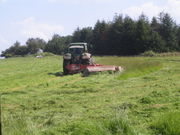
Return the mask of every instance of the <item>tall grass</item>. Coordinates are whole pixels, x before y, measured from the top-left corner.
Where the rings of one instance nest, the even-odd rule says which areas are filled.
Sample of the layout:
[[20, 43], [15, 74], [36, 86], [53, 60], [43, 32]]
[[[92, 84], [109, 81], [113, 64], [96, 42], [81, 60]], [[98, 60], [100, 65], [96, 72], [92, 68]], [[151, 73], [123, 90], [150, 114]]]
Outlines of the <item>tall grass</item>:
[[[37, 134], [36, 130], [37, 130], [34, 125], [30, 118], [29, 118], [23, 113], [18, 113], [20, 114], [14, 113], [7, 115], [4, 114], [3, 117], [3, 135], [35, 135]], [[9, 126], [10, 125], [12, 126]]]
[[131, 125], [131, 124], [128, 118], [124, 113], [120, 113], [120, 114], [113, 116], [107, 118], [98, 122], [84, 122], [76, 123], [70, 126], [71, 127], [66, 130], [66, 133], [72, 133], [72, 135], [137, 135], [137, 134]]
[[180, 135], [180, 112], [170, 112], [172, 113], [168, 113], [159, 117], [158, 120], [153, 123], [151, 127], [155, 132], [155, 134], [166, 135]]
[[116, 79], [120, 80], [129, 79], [127, 78], [142, 76], [153, 72], [158, 70], [162, 68], [162, 63], [158, 62], [160, 61], [153, 60], [149, 58], [131, 57], [117, 57], [113, 56], [115, 57], [102, 57], [96, 61], [102, 64], [109, 65], [113, 65], [122, 66], [124, 68], [124, 72], [120, 74], [120, 76]]
[[106, 133], [110, 134], [111, 135], [136, 135], [136, 132], [135, 132], [127, 118], [124, 117], [124, 119], [121, 115], [121, 117], [118, 117], [110, 119], [105, 122], [105, 129]]

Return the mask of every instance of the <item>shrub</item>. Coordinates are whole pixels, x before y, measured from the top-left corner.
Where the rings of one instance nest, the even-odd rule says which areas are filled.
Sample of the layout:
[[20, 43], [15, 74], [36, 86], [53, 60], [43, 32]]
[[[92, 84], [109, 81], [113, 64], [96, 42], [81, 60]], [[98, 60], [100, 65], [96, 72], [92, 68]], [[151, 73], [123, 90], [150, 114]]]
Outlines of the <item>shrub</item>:
[[157, 56], [157, 54], [151, 50], [149, 51], [147, 51], [141, 54], [141, 56], [146, 56], [150, 57]]
[[42, 56], [46, 57], [44, 56], [54, 56], [55, 54], [48, 52], [43, 52], [42, 55]]
[[6, 58], [9, 58], [13, 56], [14, 55], [7, 53], [9, 54], [6, 54], [2, 55]]

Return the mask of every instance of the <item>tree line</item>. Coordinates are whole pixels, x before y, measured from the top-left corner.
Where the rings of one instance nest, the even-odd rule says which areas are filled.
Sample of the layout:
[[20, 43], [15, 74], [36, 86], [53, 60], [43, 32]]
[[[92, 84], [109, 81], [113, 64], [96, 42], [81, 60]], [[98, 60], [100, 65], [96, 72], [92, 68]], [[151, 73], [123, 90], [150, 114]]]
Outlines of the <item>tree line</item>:
[[2, 52], [2, 56], [8, 57], [16, 55], [22, 55], [33, 54], [37, 53], [40, 48], [45, 52], [50, 52], [56, 54], [62, 54], [67, 47], [68, 44], [72, 42], [87, 42], [90, 52], [96, 55], [137, 55], [147, 51], [152, 51], [160, 53], [163, 52], [180, 51], [180, 26], [176, 24], [172, 17], [167, 13], [161, 12], [158, 17], [153, 17], [151, 21], [149, 21], [148, 17], [143, 14], [139, 16], [139, 20], [134, 20], [128, 16], [119, 15], [115, 15], [113, 20], [108, 22], [103, 20], [102, 21], [98, 20], [94, 27], [90, 27], [78, 28], [74, 31], [72, 35], [65, 36], [61, 36], [57, 34], [54, 35], [50, 41], [46, 42], [42, 39], [38, 38], [31, 38], [27, 40], [26, 45], [22, 45], [18, 42], [14, 43], [14, 45]]

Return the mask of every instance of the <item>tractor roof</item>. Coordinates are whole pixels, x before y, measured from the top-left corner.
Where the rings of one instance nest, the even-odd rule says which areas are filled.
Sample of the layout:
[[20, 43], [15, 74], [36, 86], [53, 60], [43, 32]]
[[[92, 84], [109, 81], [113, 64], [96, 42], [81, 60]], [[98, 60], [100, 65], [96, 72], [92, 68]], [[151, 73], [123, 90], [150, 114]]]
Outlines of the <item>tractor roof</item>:
[[77, 46], [71, 46], [68, 48], [83, 48], [85, 47], [81, 46], [75, 45]]
[[75, 43], [71, 43], [69, 44], [70, 46], [75, 45], [87, 45], [87, 43], [83, 42], [79, 42]]

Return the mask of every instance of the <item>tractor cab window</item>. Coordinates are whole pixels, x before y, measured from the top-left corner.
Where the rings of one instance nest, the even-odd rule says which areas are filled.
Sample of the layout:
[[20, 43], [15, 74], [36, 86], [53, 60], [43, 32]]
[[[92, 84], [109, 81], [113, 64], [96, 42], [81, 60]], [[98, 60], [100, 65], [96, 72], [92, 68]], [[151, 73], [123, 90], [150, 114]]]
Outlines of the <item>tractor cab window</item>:
[[84, 49], [82, 48], [69, 48], [69, 53], [74, 54], [82, 54]]

